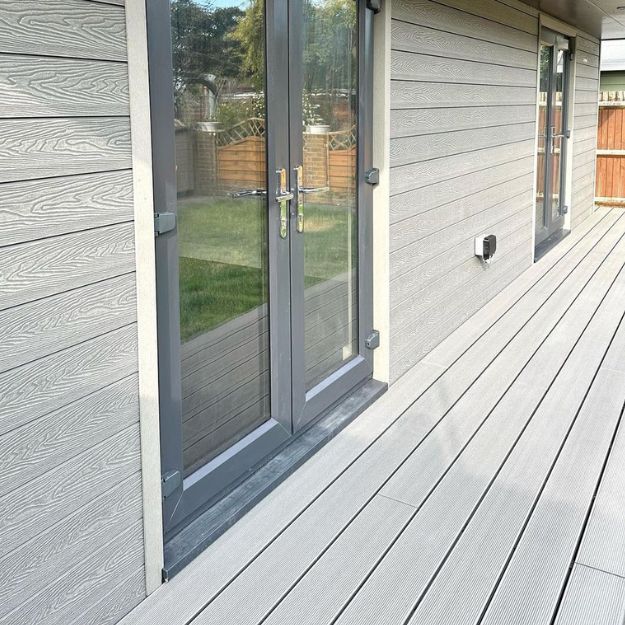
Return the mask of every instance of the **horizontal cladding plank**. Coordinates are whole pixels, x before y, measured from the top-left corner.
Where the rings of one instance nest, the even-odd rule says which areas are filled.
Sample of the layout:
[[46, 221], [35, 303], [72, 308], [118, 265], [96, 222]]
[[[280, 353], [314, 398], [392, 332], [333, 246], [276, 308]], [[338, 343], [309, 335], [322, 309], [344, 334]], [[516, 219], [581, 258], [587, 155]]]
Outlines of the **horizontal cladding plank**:
[[15, 549], [0, 560], [0, 615], [9, 613], [23, 603], [25, 598], [40, 592], [55, 581], [59, 575], [74, 564], [89, 556], [142, 517], [141, 475], [137, 472], [122, 481], [63, 519], [56, 525], [40, 533], [36, 537]]
[[[408, 284], [403, 281], [407, 273], [415, 280], [421, 280], [418, 269], [424, 262], [434, 257], [438, 256], [441, 262], [445, 262], [445, 255], [447, 251], [463, 241], [470, 235], [477, 236], [483, 233], [483, 228], [491, 226], [518, 213], [523, 214], [528, 212], [528, 208], [532, 203], [532, 188], [530, 180], [520, 179], [521, 183], [515, 186], [522, 187], [514, 195], [478, 213], [451, 226], [435, 232], [426, 237], [417, 239], [413, 242], [392, 252], [390, 258], [390, 272], [392, 299], [407, 297], [403, 292], [404, 287], [410, 292]], [[474, 249], [468, 249], [468, 258], [473, 259], [474, 255]]]
[[129, 170], [90, 174], [4, 184], [0, 185], [0, 247], [39, 239], [43, 236], [48, 237], [132, 220], [134, 216], [132, 174]]
[[499, 65], [529, 69], [536, 71], [537, 63], [537, 53], [485, 41], [471, 38], [393, 19], [391, 30], [391, 45], [394, 50], [439, 56], [464, 60], [482, 62], [486, 59], [496, 59]]
[[590, 78], [588, 79], [598, 80], [600, 71], [598, 67], [582, 62], [578, 62], [576, 65], [576, 75], [579, 77]]
[[[391, 197], [390, 202], [390, 219], [392, 224], [428, 211], [436, 215], [431, 209], [453, 202], [457, 202], [465, 198], [469, 205], [472, 201], [471, 197], [477, 188], [480, 193], [516, 177], [520, 174], [533, 174], [534, 156], [529, 154], [523, 158], [484, 168], [456, 178], [446, 180]], [[435, 222], [430, 221], [433, 227], [437, 226]], [[447, 222], [441, 221], [441, 228]]]
[[591, 54], [597, 56], [600, 54], [600, 44], [596, 42], [582, 36], [578, 35], [576, 41], [577, 49]]
[[45, 50], [45, 55], [108, 60], [127, 60], [125, 11], [123, 7], [96, 2], [86, 2], [82, 0], [47, 0], [43, 2], [36, 0], [6, 0], [2, 5], [2, 19], [3, 27], [0, 33], [0, 53], [28, 54]]
[[[458, 226], [476, 215], [492, 210], [498, 210], [501, 205], [518, 201], [518, 197], [532, 188], [534, 178], [530, 160], [528, 158], [521, 168], [511, 176], [491, 186], [486, 187], [476, 192], [444, 205], [424, 211], [416, 209], [414, 215], [398, 222], [392, 223], [390, 227], [390, 248], [391, 254], [409, 245], [413, 245], [427, 237], [439, 233], [446, 233], [450, 228]], [[430, 250], [423, 248], [420, 254], [432, 254]]]
[[574, 119], [580, 117], [584, 117], [590, 115], [594, 115], [595, 118], [597, 118], [599, 109], [598, 103], [594, 102], [585, 103], [581, 102], [575, 102], [574, 107]]
[[587, 128], [591, 128], [596, 129], [598, 121], [596, 113], [592, 113], [588, 115], [575, 115], [573, 126], [576, 131], [582, 130]]
[[0, 248], [0, 290], [4, 294], [0, 303], [1, 311], [24, 303], [134, 271], [135, 265], [134, 229], [131, 223], [106, 227]]
[[[537, 53], [537, 39], [536, 34], [531, 34], [480, 16], [427, 0], [395, 0], [392, 5], [392, 18], [461, 35], [523, 49], [533, 53]], [[470, 8], [474, 4], [469, 1], [464, 1], [465, 7]], [[490, 2], [491, 8], [496, 3]]]
[[599, 68], [600, 63], [599, 60], [599, 56], [595, 54], [590, 53], [586, 51], [581, 51], [577, 50], [579, 51], [577, 65], [581, 64], [585, 65], [589, 67]]
[[[401, 51], [393, 51], [391, 57], [391, 78], [395, 80], [435, 82], [477, 85], [493, 85], [517, 87], [535, 87], [536, 81], [536, 71], [528, 69], [509, 67], [481, 62], [467, 61]], [[462, 89], [458, 87], [458, 96], [462, 98]]]
[[521, 105], [526, 104], [536, 105], [535, 96], [536, 88], [513, 86], [476, 85], [467, 84], [460, 86], [455, 84], [442, 82], [437, 83], [391, 80], [391, 109], [437, 108], [455, 108], [477, 106]]
[[585, 90], [581, 89], [576, 89], [574, 93], [574, 97], [575, 105], [579, 103], [590, 103], [598, 105], [599, 100], [598, 89], [596, 93], [594, 90], [590, 91]]
[[134, 374], [125, 378], [6, 434], [0, 437], [0, 497], [34, 479], [138, 421], [138, 377]]
[[446, 180], [515, 160], [523, 156], [532, 154], [535, 146], [535, 140], [531, 139], [479, 150], [438, 159], [392, 168], [390, 174], [390, 182], [391, 194], [395, 195]]
[[598, 78], [586, 78], [578, 76], [575, 81], [576, 91], [587, 91], [593, 93], [598, 101], [599, 82]]
[[0, 312], [0, 373], [113, 330], [136, 321], [136, 285], [134, 273], [90, 285], [48, 298], [39, 299], [29, 303]]
[[6, 625], [41, 622], [50, 623], [69, 623], [76, 620], [98, 600], [117, 585], [121, 577], [125, 577], [143, 565], [144, 558], [142, 521], [136, 521], [125, 530], [110, 538], [110, 542], [102, 546], [100, 550], [71, 567], [65, 574], [58, 576], [49, 586], [17, 608], [9, 617]]
[[126, 578], [121, 577], [118, 581], [118, 585], [109, 592], [102, 595], [99, 599], [95, 599], [91, 604], [78, 618], [67, 625], [116, 625], [120, 622], [120, 618], [124, 617], [146, 598], [146, 583], [144, 566], [140, 566], [136, 571]]
[[391, 111], [391, 139], [437, 133], [442, 129], [448, 132], [481, 128], [486, 128], [514, 123], [523, 123], [534, 122], [536, 118], [536, 105], [527, 105], [513, 106], [498, 106], [439, 109], [407, 109]]
[[575, 143], [580, 143], [592, 139], [596, 141], [597, 137], [598, 131], [597, 127], [593, 125], [589, 127], [574, 130], [574, 134], [573, 138]]
[[516, 123], [483, 129], [475, 129], [449, 132], [411, 137], [392, 139], [390, 147], [390, 162], [392, 167], [428, 160], [449, 157], [466, 152], [489, 148], [533, 138], [536, 131], [535, 122], [520, 124]]
[[[420, 322], [422, 327], [412, 332], [408, 332], [401, 337], [395, 337], [393, 344], [396, 350], [401, 345], [402, 351], [396, 351], [397, 355], [391, 365], [390, 377], [394, 382], [452, 333], [532, 264], [533, 254], [531, 247], [532, 237], [526, 237], [510, 254], [501, 256], [491, 268], [489, 276], [482, 271], [476, 278], [464, 284], [458, 292], [454, 292], [447, 300], [429, 312]], [[468, 295], [479, 293], [479, 297], [472, 297]]]
[[21, 487], [0, 498], [0, 506], [3, 522], [0, 528], [0, 557], [4, 557], [16, 548], [30, 540], [91, 501], [109, 489], [112, 485], [140, 471], [140, 453], [139, 426], [136, 424], [128, 428]]
[[[465, 236], [449, 255], [442, 251], [439, 257], [442, 276], [434, 281], [426, 273], [422, 273], [415, 268], [409, 273], [403, 275], [403, 281], [410, 296], [399, 299], [392, 296], [391, 309], [391, 321], [392, 331], [410, 325], [412, 321], [440, 302], [447, 294], [463, 286], [477, 271], [482, 270], [481, 261], [475, 258], [472, 241]], [[498, 223], [494, 215], [483, 217], [468, 225], [488, 227], [490, 233], [497, 236], [499, 246], [506, 250], [527, 239], [531, 234], [528, 217], [531, 207], [531, 202], [524, 205], [517, 205], [514, 214], [509, 210]], [[460, 257], [461, 249], [465, 253]], [[397, 293], [391, 288], [392, 294]]]
[[[404, 277], [405, 283], [414, 295], [400, 301], [392, 297], [391, 308], [391, 343], [395, 345], [396, 355], [407, 353], [406, 344], [400, 341], [414, 335], [418, 335], [423, 331], [432, 330], [441, 325], [441, 320], [446, 318], [446, 309], [437, 308], [442, 301], [447, 301], [447, 308], [451, 303], [449, 299], [453, 294], [462, 302], [473, 296], [471, 290], [462, 291], [464, 287], [479, 279], [484, 270], [483, 263], [472, 254], [465, 256], [464, 261], [458, 265], [459, 269], [448, 266], [449, 271], [442, 278], [425, 285], [418, 270]], [[499, 229], [500, 238], [497, 254], [497, 263], [506, 264], [518, 246], [531, 237], [531, 211], [528, 206], [520, 206], [518, 215], [512, 215], [495, 226]], [[489, 268], [495, 268], [495, 260]], [[394, 319], [398, 320], [396, 325]]]
[[596, 150], [589, 150], [579, 154], [574, 157], [572, 162], [573, 164], [573, 176], [575, 176], [575, 172], [580, 168], [586, 166], [590, 163], [594, 163], [597, 159]]
[[132, 374], [137, 371], [137, 338], [136, 325], [132, 324], [34, 362], [13, 369], [0, 375], [0, 387], [2, 391], [2, 401], [0, 405], [0, 435], [19, 427]]
[[114, 118], [73, 118], [0, 120], [0, 182], [7, 182], [130, 168], [132, 164], [130, 128], [128, 117]]
[[517, 7], [511, 7], [496, 0], [436, 0], [440, 3], [459, 10], [497, 22], [500, 24], [510, 26], [534, 35], [538, 35], [538, 19], [534, 16], [528, 16], [525, 11], [519, 11]]
[[114, 62], [12, 55], [0, 55], [0, 118], [32, 117], [129, 115], [128, 69], [126, 64]]
[[538, 10], [526, 4], [521, 0], [497, 0], [501, 3], [512, 7], [517, 9], [522, 12], [524, 12], [533, 17], [537, 18], [539, 14]]
[[[452, 247], [448, 248], [441, 254], [434, 256], [419, 266], [411, 273], [406, 274], [404, 279], [400, 278], [397, 282], [401, 281], [401, 292], [396, 292], [392, 284], [391, 289], [391, 309], [404, 305], [405, 300], [423, 297], [428, 298], [431, 293], [430, 285], [438, 284], [440, 279], [449, 274], [448, 278], [452, 280], [457, 277], [454, 272], [460, 268], [472, 266], [475, 262], [474, 255], [474, 239], [469, 232], [463, 241]], [[496, 228], [508, 227], [509, 221], [499, 220], [493, 211], [487, 211], [485, 218], [485, 227], [492, 231]], [[528, 233], [531, 233], [531, 225], [526, 218]], [[498, 235], [503, 236], [504, 232], [499, 230]]]
[[593, 159], [584, 164], [581, 164], [573, 170], [572, 180], [572, 184], [573, 188], [574, 188], [581, 183], [583, 184], [588, 182], [588, 176], [594, 177], [595, 169], [595, 163]]
[[596, 156], [597, 150], [597, 138], [595, 137], [582, 141], [574, 142], [573, 149], [573, 162], [581, 155], [590, 152]]

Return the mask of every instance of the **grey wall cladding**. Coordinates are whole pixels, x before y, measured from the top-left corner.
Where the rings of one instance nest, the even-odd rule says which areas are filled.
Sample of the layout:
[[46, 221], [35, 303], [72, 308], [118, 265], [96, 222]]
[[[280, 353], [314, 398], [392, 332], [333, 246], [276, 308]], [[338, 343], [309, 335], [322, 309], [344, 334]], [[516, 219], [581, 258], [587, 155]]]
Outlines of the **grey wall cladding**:
[[6, 0], [0, 4], [0, 262], [0, 622], [4, 625], [35, 623], [74, 625], [104, 625], [116, 622], [145, 596], [138, 407], [135, 267], [128, 85], [124, 2], [79, 0]]
[[[535, 10], [513, 0], [392, 0], [390, 265], [391, 279], [391, 381], [400, 376], [532, 263], [532, 226], [536, 101], [538, 16]], [[473, 237], [489, 232], [498, 236], [499, 251], [493, 265], [486, 269], [473, 254]]]

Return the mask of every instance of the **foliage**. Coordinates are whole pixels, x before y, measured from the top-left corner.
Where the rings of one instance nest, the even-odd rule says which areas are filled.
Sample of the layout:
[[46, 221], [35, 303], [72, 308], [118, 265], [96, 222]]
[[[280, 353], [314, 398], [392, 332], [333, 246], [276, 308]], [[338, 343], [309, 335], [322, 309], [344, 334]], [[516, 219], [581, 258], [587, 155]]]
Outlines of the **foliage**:
[[242, 54], [241, 70], [245, 78], [249, 78], [257, 91], [264, 92], [265, 78], [265, 0], [252, 0], [242, 16], [232, 34], [232, 38], [237, 42]]
[[211, 4], [200, 5], [194, 0], [172, 0], [171, 7], [172, 31], [172, 48], [174, 75], [174, 88], [176, 104], [179, 105], [181, 96], [187, 90], [193, 91], [192, 86], [204, 85], [216, 96], [224, 79], [237, 77], [241, 63], [242, 52], [238, 41], [230, 36], [244, 13], [238, 7], [213, 8]]

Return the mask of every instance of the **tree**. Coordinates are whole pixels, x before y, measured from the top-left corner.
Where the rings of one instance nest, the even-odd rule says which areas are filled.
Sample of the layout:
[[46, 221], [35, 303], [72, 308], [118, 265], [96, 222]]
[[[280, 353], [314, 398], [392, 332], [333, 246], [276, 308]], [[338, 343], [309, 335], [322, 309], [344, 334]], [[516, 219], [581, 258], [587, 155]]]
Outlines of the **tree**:
[[171, 4], [172, 36], [172, 47], [175, 99], [178, 104], [181, 95], [192, 85], [203, 85], [216, 95], [219, 88], [219, 81], [237, 76], [242, 62], [242, 54], [239, 42], [231, 36], [243, 14], [239, 7], [214, 8], [210, 3], [200, 4], [195, 0], [173, 0]]

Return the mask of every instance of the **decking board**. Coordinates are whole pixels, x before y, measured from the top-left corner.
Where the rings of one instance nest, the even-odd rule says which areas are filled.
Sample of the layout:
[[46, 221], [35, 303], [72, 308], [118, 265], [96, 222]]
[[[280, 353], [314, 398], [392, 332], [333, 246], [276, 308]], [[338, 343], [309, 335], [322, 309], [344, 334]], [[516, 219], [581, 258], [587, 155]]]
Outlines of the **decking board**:
[[[625, 349], [625, 326], [620, 325], [625, 305], [625, 213], [602, 208], [542, 260], [527, 271], [399, 381], [390, 391], [217, 541], [187, 569], [142, 604], [123, 621], [123, 625], [201, 625], [231, 622], [243, 625], [373, 623], [377, 625], [432, 622], [479, 623], [485, 609], [494, 610], [509, 586], [506, 616], [492, 621], [529, 625], [551, 621], [557, 606], [608, 450], [617, 455], [617, 444], [610, 446], [625, 397], [621, 359]], [[531, 562], [542, 581], [517, 592]], [[545, 585], [543, 610], [536, 618], [531, 608]], [[568, 515], [558, 508], [559, 500], [573, 502], [575, 513]], [[560, 526], [545, 546], [540, 531]], [[561, 603], [569, 612], [571, 597], [583, 596], [580, 589]], [[587, 458], [588, 471], [572, 473]], [[622, 600], [614, 588], [614, 606]], [[372, 592], [374, 578], [379, 581], [378, 592]], [[527, 603], [515, 611], [514, 600]]]

